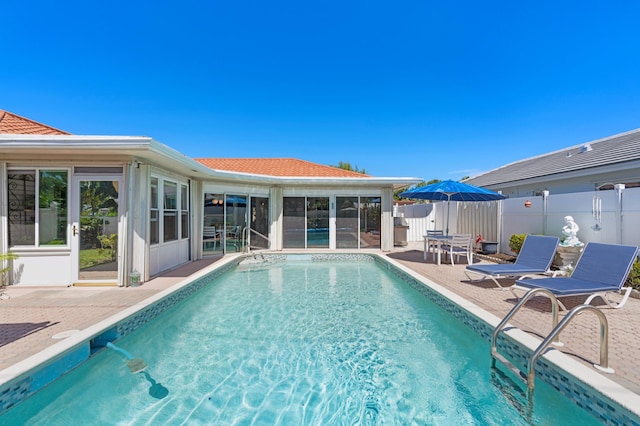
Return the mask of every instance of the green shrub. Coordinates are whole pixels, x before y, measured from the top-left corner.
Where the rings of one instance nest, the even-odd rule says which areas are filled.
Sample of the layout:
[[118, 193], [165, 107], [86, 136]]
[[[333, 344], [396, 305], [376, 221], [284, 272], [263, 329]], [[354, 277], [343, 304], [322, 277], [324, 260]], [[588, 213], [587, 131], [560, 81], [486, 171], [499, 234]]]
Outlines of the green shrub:
[[510, 238], [509, 242], [509, 246], [510, 250], [518, 254], [523, 244], [527, 234], [513, 234]]
[[10, 252], [5, 253], [0, 253], [0, 289], [4, 288], [6, 284], [7, 276], [10, 268], [10, 264], [3, 268], [2, 266], [6, 263], [4, 262], [7, 261], [13, 260], [18, 258], [18, 256]]
[[627, 278], [626, 284], [629, 285], [637, 290], [640, 290], [640, 262], [636, 259], [629, 274]]

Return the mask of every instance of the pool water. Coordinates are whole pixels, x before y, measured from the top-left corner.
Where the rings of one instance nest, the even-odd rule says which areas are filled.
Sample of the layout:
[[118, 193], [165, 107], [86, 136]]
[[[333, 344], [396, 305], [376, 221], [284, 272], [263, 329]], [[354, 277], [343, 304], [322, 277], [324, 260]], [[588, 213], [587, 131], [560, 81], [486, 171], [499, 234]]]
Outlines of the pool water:
[[115, 344], [149, 365], [144, 373], [132, 374], [122, 353], [107, 348], [1, 417], [0, 424], [75, 424], [80, 420], [87, 424], [339, 425], [394, 425], [417, 424], [442, 425], [596, 424], [596, 420], [540, 382], [536, 386], [535, 410], [529, 419], [491, 383], [489, 344], [403, 281], [381, 269], [375, 262], [334, 262], [291, 261], [242, 266], [219, 277], [197, 293]]

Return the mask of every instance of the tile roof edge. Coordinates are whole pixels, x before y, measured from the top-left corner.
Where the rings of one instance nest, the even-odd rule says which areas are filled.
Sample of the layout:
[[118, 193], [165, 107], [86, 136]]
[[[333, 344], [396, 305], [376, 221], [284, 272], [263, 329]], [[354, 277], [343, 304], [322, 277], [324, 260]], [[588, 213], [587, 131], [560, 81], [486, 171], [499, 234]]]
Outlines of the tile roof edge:
[[6, 110], [0, 109], [1, 114], [0, 116], [0, 120], [4, 119], [6, 115], [9, 115], [22, 120], [41, 126], [60, 133], [63, 135], [72, 135], [72, 134], [63, 130], [54, 127], [20, 115]]
[[321, 167], [330, 170], [336, 169], [345, 172], [353, 174], [353, 176], [341, 176], [339, 177], [366, 178], [373, 178], [370, 174], [361, 173], [351, 170], [342, 169], [338, 167], [321, 164], [310, 161], [292, 157], [207, 157], [201, 158], [192, 158], [198, 162], [203, 164], [208, 160], [233, 160], [237, 161], [254, 160], [275, 160], [286, 161], [290, 160], [308, 164], [317, 167]]

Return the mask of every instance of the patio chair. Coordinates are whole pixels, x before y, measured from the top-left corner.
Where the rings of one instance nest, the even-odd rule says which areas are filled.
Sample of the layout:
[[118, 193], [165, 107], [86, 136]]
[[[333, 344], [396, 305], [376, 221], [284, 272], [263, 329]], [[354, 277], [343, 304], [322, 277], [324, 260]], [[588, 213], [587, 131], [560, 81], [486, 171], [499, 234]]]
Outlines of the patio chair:
[[427, 252], [432, 252], [437, 246], [436, 240], [430, 240], [429, 237], [438, 236], [443, 236], [444, 232], [441, 230], [427, 230], [424, 236], [423, 235], [424, 241], [424, 261], [427, 257]]
[[243, 228], [240, 224], [229, 228], [227, 232], [226, 243], [228, 244], [232, 244], [236, 252], [242, 250], [243, 240], [242, 242], [243, 234]]
[[471, 234], [454, 234], [451, 239], [445, 245], [441, 247], [442, 252], [448, 255], [450, 259], [452, 265], [454, 265], [453, 257], [455, 256], [458, 258], [461, 256], [466, 256], [468, 264], [472, 264], [473, 260], [472, 255], [472, 243]]
[[[628, 275], [638, 254], [638, 247], [589, 242], [585, 247], [570, 277], [559, 277], [517, 280], [512, 289], [518, 289], [529, 290], [533, 288], [543, 288], [549, 290], [556, 298], [571, 296], [589, 295], [584, 304], [588, 304], [598, 296], [611, 308], [621, 308], [626, 302], [631, 292], [632, 287], [623, 287]], [[625, 290], [621, 301], [617, 303], [608, 300], [605, 295], [610, 292], [621, 292]], [[558, 302], [561, 308], [567, 310], [562, 303]]]
[[205, 251], [207, 247], [207, 246], [211, 244], [212, 242], [213, 246], [213, 251], [217, 250], [216, 249], [217, 243], [217, 235], [215, 226], [204, 226], [203, 229], [203, 247]]
[[[498, 279], [509, 278], [523, 279], [531, 275], [552, 273], [554, 277], [556, 272], [551, 272], [550, 269], [559, 241], [559, 237], [549, 236], [545, 236], [527, 235], [514, 264], [488, 264], [470, 265], [466, 267], [465, 275], [473, 282], [480, 282], [490, 278], [495, 283], [497, 287], [502, 289], [506, 288], [499, 283]], [[474, 278], [468, 273], [477, 274], [482, 274], [481, 278]]]

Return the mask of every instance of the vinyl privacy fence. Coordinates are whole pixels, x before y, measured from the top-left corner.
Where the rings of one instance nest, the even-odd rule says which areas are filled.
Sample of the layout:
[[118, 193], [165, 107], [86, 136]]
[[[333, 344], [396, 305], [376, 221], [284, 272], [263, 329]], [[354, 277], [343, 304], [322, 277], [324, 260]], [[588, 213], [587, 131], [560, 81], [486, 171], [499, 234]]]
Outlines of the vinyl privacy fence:
[[[450, 233], [469, 233], [475, 236], [480, 235], [487, 241], [497, 241], [501, 252], [509, 252], [508, 243], [512, 234], [533, 234], [562, 236], [562, 228], [565, 224], [564, 216], [572, 216], [580, 228], [578, 238], [584, 242], [597, 242], [640, 246], [640, 188], [617, 188], [613, 190], [597, 191], [515, 198], [489, 202], [451, 202], [449, 223]], [[421, 241], [427, 229], [444, 229], [447, 209], [446, 201], [408, 206], [395, 206], [394, 215], [404, 217], [409, 226], [407, 241]], [[530, 201], [530, 207], [525, 206], [526, 200]]]

